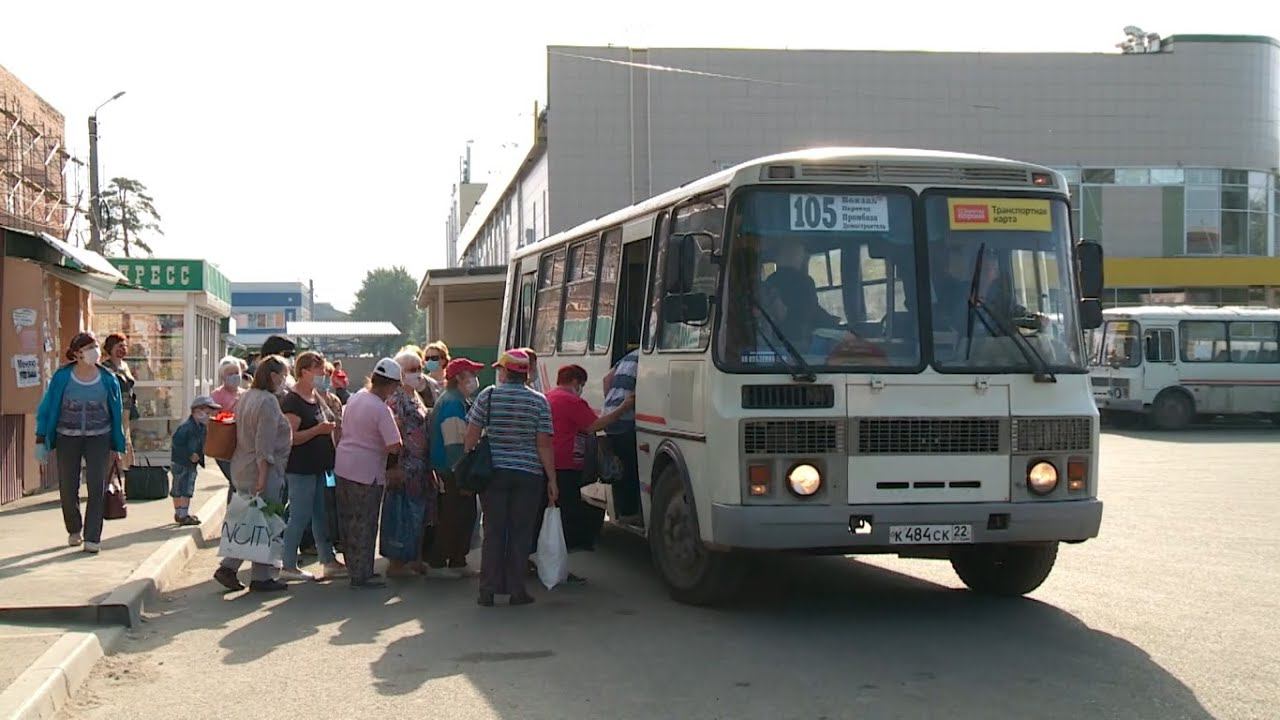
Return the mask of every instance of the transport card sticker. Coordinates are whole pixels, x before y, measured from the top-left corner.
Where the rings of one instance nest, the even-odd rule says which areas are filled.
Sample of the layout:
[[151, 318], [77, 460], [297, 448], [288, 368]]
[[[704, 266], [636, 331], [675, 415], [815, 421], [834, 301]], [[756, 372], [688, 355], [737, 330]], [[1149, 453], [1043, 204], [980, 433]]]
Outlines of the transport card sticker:
[[977, 230], [1000, 230], [1048, 232], [1053, 228], [1050, 201], [1042, 199], [1016, 198], [948, 198], [949, 224], [952, 231]]
[[790, 197], [790, 230], [798, 231], [889, 232], [889, 216], [888, 197], [881, 195], [825, 195], [792, 193]]

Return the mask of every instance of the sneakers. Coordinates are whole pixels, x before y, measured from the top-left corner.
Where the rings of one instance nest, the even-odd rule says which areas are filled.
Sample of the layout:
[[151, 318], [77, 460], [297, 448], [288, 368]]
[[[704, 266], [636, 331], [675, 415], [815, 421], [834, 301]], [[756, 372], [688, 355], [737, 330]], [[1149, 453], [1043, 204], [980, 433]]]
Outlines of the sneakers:
[[315, 576], [311, 573], [295, 568], [285, 568], [280, 571], [279, 577], [283, 580], [292, 581], [315, 581]]
[[81, 546], [83, 542], [81, 533], [77, 532], [75, 533], [70, 533], [68, 539], [68, 546], [72, 547], [76, 547]]
[[587, 579], [570, 572], [564, 582], [568, 585], [574, 585], [579, 586], [587, 584]]
[[264, 581], [251, 581], [249, 588], [251, 592], [269, 593], [286, 591], [288, 587], [285, 583], [278, 580], [266, 580]]
[[323, 565], [323, 578], [330, 579], [346, 577], [348, 573], [346, 566], [339, 562], [335, 561]]
[[235, 571], [225, 567], [221, 567], [214, 573], [214, 579], [228, 590], [234, 592], [244, 590], [245, 586], [240, 582]]
[[464, 576], [460, 570], [455, 568], [442, 568], [428, 567], [425, 574], [428, 579], [453, 580], [458, 580], [463, 578]]
[[85, 542], [83, 545], [83, 552], [90, 554], [98, 554], [100, 551], [100, 544], [95, 542]]

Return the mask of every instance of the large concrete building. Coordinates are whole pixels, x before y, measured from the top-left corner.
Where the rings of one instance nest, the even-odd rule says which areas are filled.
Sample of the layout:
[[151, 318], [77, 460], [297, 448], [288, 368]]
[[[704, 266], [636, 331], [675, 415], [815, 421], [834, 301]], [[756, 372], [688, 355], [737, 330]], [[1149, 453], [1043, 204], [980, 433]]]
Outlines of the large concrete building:
[[1267, 37], [1182, 35], [1127, 53], [965, 53], [548, 47], [548, 114], [541, 116], [527, 156], [491, 185], [457, 237], [460, 265], [501, 265], [516, 247], [746, 159], [781, 151], [819, 145], [897, 146], [976, 152], [1035, 162], [1061, 169], [1070, 178], [1077, 209], [1076, 234], [1104, 243], [1108, 256], [1109, 305], [1154, 302], [1280, 304], [1280, 221], [1280, 43]]
[[312, 299], [309, 285], [301, 282], [232, 282], [231, 287], [232, 316], [236, 326], [236, 342], [249, 347], [258, 347], [272, 334], [286, 334], [288, 322], [312, 320]]

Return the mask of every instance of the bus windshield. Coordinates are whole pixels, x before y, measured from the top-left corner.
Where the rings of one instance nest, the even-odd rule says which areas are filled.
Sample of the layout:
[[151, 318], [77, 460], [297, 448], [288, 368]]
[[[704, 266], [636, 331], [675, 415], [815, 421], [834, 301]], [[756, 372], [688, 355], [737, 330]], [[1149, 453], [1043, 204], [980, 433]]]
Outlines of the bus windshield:
[[728, 284], [718, 354], [728, 369], [775, 372], [783, 369], [844, 370], [872, 367], [914, 368], [921, 365], [914, 242], [913, 196], [903, 191], [844, 188], [752, 188], [741, 193], [735, 203], [730, 224]]
[[1067, 204], [1060, 200], [1020, 197], [978, 197], [933, 191], [924, 197], [928, 251], [931, 271], [930, 296], [935, 367], [944, 372], [1084, 371], [1083, 352], [1073, 288], [1071, 246]]
[[1093, 340], [1090, 350], [1090, 364], [1096, 366], [1123, 367], [1137, 367], [1141, 362], [1139, 339], [1139, 327], [1137, 323], [1129, 320], [1113, 320], [1105, 323], [1103, 327], [1092, 331]]

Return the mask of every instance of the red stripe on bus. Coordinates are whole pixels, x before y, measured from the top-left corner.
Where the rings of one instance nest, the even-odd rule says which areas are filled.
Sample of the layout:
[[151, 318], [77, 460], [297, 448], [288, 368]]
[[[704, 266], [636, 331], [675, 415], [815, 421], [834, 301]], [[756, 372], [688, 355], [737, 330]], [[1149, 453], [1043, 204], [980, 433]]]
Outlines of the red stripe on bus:
[[1188, 385], [1259, 385], [1263, 386], [1268, 385], [1280, 385], [1280, 380], [1182, 380], [1179, 384]]
[[661, 425], [665, 426], [667, 423], [666, 419], [660, 416], [641, 414], [637, 413], [635, 417], [637, 421], [645, 422], [657, 425]]

